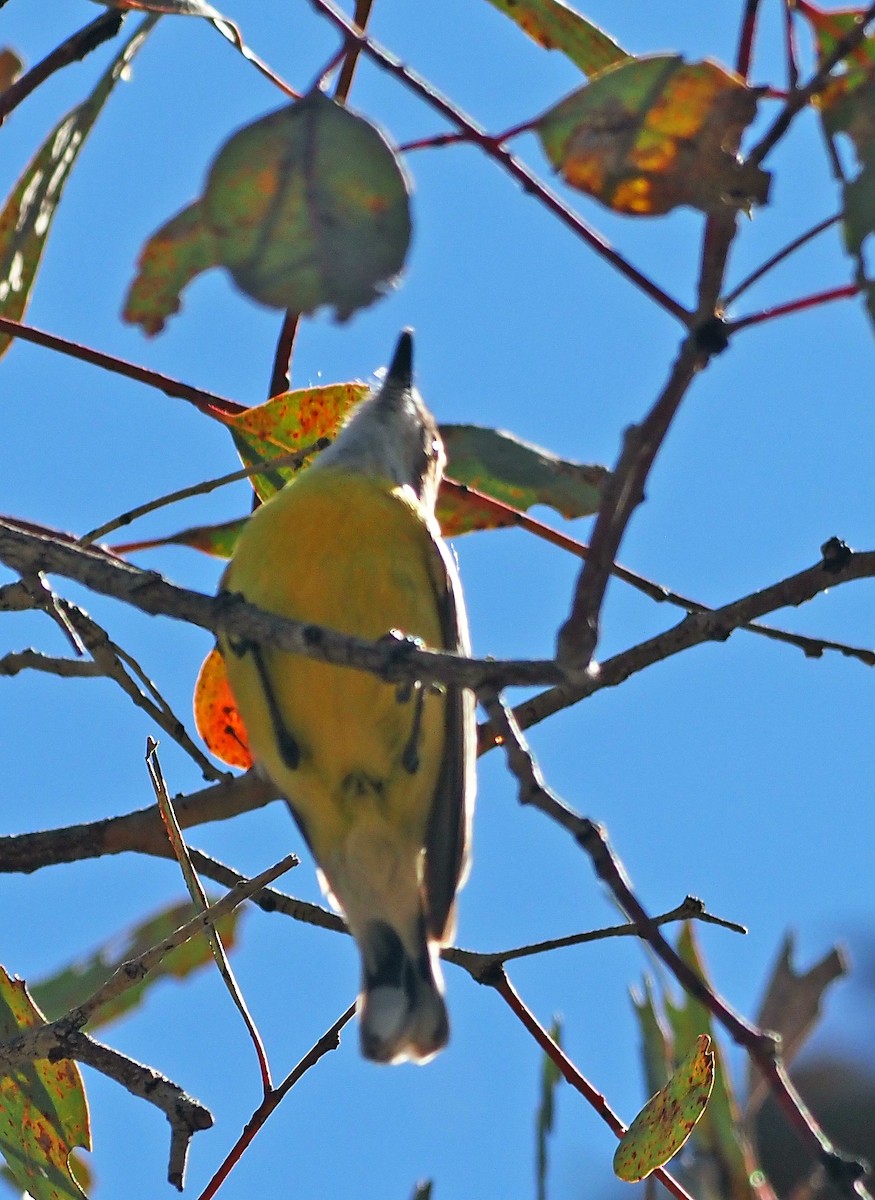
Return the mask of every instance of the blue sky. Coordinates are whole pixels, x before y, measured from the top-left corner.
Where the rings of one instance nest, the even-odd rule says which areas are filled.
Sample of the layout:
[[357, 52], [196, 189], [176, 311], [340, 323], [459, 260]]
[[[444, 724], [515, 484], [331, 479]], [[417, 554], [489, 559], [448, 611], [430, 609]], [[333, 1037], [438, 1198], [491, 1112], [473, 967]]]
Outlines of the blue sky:
[[[785, 930], [796, 930], [803, 965], [872, 922], [872, 673], [836, 654], [808, 661], [795, 649], [736, 633], [728, 643], [693, 649], [537, 727], [530, 739], [550, 784], [573, 807], [605, 822], [641, 897], [652, 911], [674, 907], [688, 892], [751, 929], [746, 939], [711, 928], [700, 936], [717, 985], [734, 1006], [752, 1013]], [[663, 382], [680, 330], [473, 148], [410, 154], [416, 232], [408, 270], [397, 291], [340, 327], [323, 315], [302, 327], [293, 370], [295, 384], [366, 377], [386, 360], [400, 327], [415, 326], [420, 387], [439, 419], [501, 426], [577, 461], [612, 463], [624, 427], [644, 413]], [[846, 302], [746, 331], [694, 384], [663, 449], [620, 552], [623, 564], [709, 604], [724, 603], [813, 563], [831, 534], [867, 550], [873, 543], [871, 328], [859, 303]], [[218, 271], [196, 281], [164, 333], [150, 342], [118, 318], [139, 249], [151, 232], [198, 193], [213, 153], [232, 130], [279, 105], [283, 99], [202, 21], [164, 19], [94, 129], [61, 203], [27, 320], [34, 324], [251, 404], [265, 399], [279, 316], [244, 299]], [[439, 1200], [482, 1194], [533, 1195], [534, 1123], [540, 1053], [497, 996], [448, 967], [453, 1036], [449, 1049], [425, 1069], [379, 1069], [360, 1061], [353, 1031], [286, 1100], [223, 1188], [228, 1200], [279, 1187], [299, 1195], [409, 1197], [416, 1179], [433, 1178]], [[0, 365], [6, 443], [0, 511], [80, 533], [139, 502], [235, 468], [230, 438], [179, 400], [22, 343]], [[151, 803], [142, 750], [154, 728], [107, 683], [21, 676], [0, 685], [6, 833], [96, 819]], [[616, 922], [616, 914], [578, 850], [540, 815], [521, 809], [502, 759], [482, 759], [473, 873], [461, 900], [459, 945], [488, 950]], [[372, 32], [491, 130], [505, 129], [540, 112], [581, 82], [570, 62], [541, 50], [487, 3], [376, 1]], [[197, 1196], [259, 1099], [254, 1055], [217, 975], [206, 973], [189, 986], [161, 985], [141, 1012], [108, 1031], [109, 1042], [164, 1071], [214, 1110], [217, 1128], [194, 1139], [187, 1192]], [[3, 879], [3, 965], [35, 980], [181, 894], [174, 866], [126, 856]], [[514, 966], [511, 978], [544, 1023], [562, 1013], [569, 1054], [626, 1120], [645, 1100], [628, 990], [653, 964], [627, 940], [568, 950]], [[354, 947], [346, 940], [253, 912], [235, 966], [280, 1076], [351, 1001], [358, 976]], [[467, 536], [456, 543], [478, 654], [549, 656], [577, 574], [576, 561], [516, 530]], [[839, 205], [815, 120], [808, 113], [766, 165], [775, 172], [771, 205], [744, 223], [730, 262], [733, 281]], [[165, 1185], [167, 1125], [155, 1111], [89, 1073], [99, 1195], [156, 1196]], [[615, 6], [604, 1], [586, 10], [633, 53], [673, 50], [732, 63], [739, 6]], [[686, 304], [692, 299], [703, 218], [687, 209], [650, 222], [612, 216], [581, 195], [570, 201], [630, 259]], [[207, 635], [141, 615], [58, 582], [137, 657], [185, 719]], [[256, 51], [295, 86], [305, 87], [337, 46], [331, 30], [303, 3], [224, 4]], [[107, 46], [43, 86], [4, 124], [0, 182], [7, 190], [53, 123], [88, 92], [114, 51]], [[608, 1178], [613, 1139], [576, 1094], [561, 1092], [551, 1164], [552, 1196], [592, 1195]], [[252, 874], [302, 844], [281, 805], [191, 833], [193, 844]], [[852, 272], [833, 229], [749, 292], [735, 315], [846, 282]], [[0, 38], [33, 62], [99, 11], [85, 0], [36, 6], [13, 0], [0, 12]], [[795, 631], [871, 645], [873, 584], [850, 584], [774, 621]], [[444, 130], [437, 116], [368, 64], [362, 64], [351, 101], [401, 142]], [[605, 658], [674, 623], [676, 614], [614, 583], [609, 590], [598, 656]], [[144, 537], [246, 512], [247, 488], [241, 484], [147, 519], [136, 530]], [[136, 560], [196, 589], [215, 590], [220, 565], [191, 552], [172, 549]], [[765, 5], [753, 81], [781, 83], [779, 5]], [[44, 619], [5, 616], [3, 649], [65, 650]], [[825, 1032], [860, 1054], [849, 987], [828, 1005]], [[197, 789], [198, 770], [165, 738], [160, 754], [172, 793]], [[307, 855], [285, 887], [317, 901], [320, 896]], [[544, 177], [549, 170], [531, 136], [514, 146]], [[587, 521], [567, 526], [585, 541]]]

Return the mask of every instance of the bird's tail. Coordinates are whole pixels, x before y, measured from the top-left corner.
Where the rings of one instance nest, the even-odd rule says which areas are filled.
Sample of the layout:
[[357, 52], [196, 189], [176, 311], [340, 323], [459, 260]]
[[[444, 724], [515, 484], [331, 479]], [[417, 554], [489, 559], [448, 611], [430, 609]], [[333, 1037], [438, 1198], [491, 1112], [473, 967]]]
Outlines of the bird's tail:
[[358, 939], [362, 955], [363, 983], [360, 1005], [360, 1037], [362, 1052], [366, 1058], [385, 1064], [408, 1060], [419, 1063], [425, 1063], [447, 1043], [449, 1032], [447, 1012], [443, 997], [443, 982], [435, 950], [427, 941], [424, 921], [420, 930], [415, 955], [411, 954], [396, 931], [382, 919], [369, 921]]

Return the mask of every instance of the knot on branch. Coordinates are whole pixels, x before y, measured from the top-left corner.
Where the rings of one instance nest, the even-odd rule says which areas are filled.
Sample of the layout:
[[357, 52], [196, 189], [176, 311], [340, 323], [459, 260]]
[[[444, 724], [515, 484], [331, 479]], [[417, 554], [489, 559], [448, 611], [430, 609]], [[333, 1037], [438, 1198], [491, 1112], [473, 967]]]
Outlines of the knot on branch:
[[821, 547], [824, 571], [833, 574], [839, 574], [847, 565], [853, 556], [853, 550], [840, 538], [833, 536], [826, 541]]

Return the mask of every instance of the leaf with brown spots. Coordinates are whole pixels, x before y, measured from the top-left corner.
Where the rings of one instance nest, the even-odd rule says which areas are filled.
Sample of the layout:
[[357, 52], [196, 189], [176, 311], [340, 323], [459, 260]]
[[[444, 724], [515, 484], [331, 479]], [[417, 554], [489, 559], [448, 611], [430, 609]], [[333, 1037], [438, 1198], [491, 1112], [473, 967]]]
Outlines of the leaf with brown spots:
[[690, 1052], [665, 1086], [652, 1097], [634, 1120], [620, 1142], [613, 1159], [613, 1168], [618, 1177], [628, 1182], [638, 1182], [669, 1161], [685, 1144], [704, 1112], [710, 1096], [714, 1078], [714, 1061], [709, 1035], [700, 1034]]
[[766, 203], [769, 174], [743, 163], [737, 155], [742, 133], [755, 115], [759, 91], [712, 61], [687, 64], [677, 55], [660, 55], [626, 62], [602, 72], [586, 86], [567, 97], [538, 120], [536, 128], [548, 159], [570, 185], [591, 195], [610, 208], [629, 215], [661, 215], [682, 204], [711, 213]]
[[[18, 1186], [35, 1200], [83, 1200], [84, 1194], [71, 1173], [68, 1160], [73, 1148], [90, 1149], [89, 1113], [81, 1074], [75, 1062], [67, 1060], [51, 1063], [44, 1059], [18, 1068], [0, 1078], [0, 1149]], [[29, 995], [24, 981], [10, 976], [0, 966], [0, 1042], [44, 1022], [45, 1018]]]
[[211, 753], [228, 765], [246, 770], [254, 764], [249, 750], [247, 734], [233, 698], [227, 678], [224, 661], [219, 650], [215, 647], [204, 661], [197, 679], [194, 696], [194, 713], [197, 730]]

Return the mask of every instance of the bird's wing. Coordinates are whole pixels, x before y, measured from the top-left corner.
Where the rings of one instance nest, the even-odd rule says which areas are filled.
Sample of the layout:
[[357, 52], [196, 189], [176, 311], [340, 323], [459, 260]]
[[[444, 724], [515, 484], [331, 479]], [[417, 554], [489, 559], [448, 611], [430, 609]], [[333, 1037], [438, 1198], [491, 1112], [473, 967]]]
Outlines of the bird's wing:
[[[455, 898], [467, 872], [469, 837], [475, 790], [476, 732], [474, 695], [470, 691], [448, 687], [446, 696], [445, 745], [442, 765], [433, 800], [426, 837], [425, 873], [426, 915], [431, 936], [443, 943], [453, 938]], [[441, 619], [444, 647], [464, 654], [471, 653], [468, 625], [458, 572], [452, 552], [438, 535], [432, 537], [432, 571]]]

